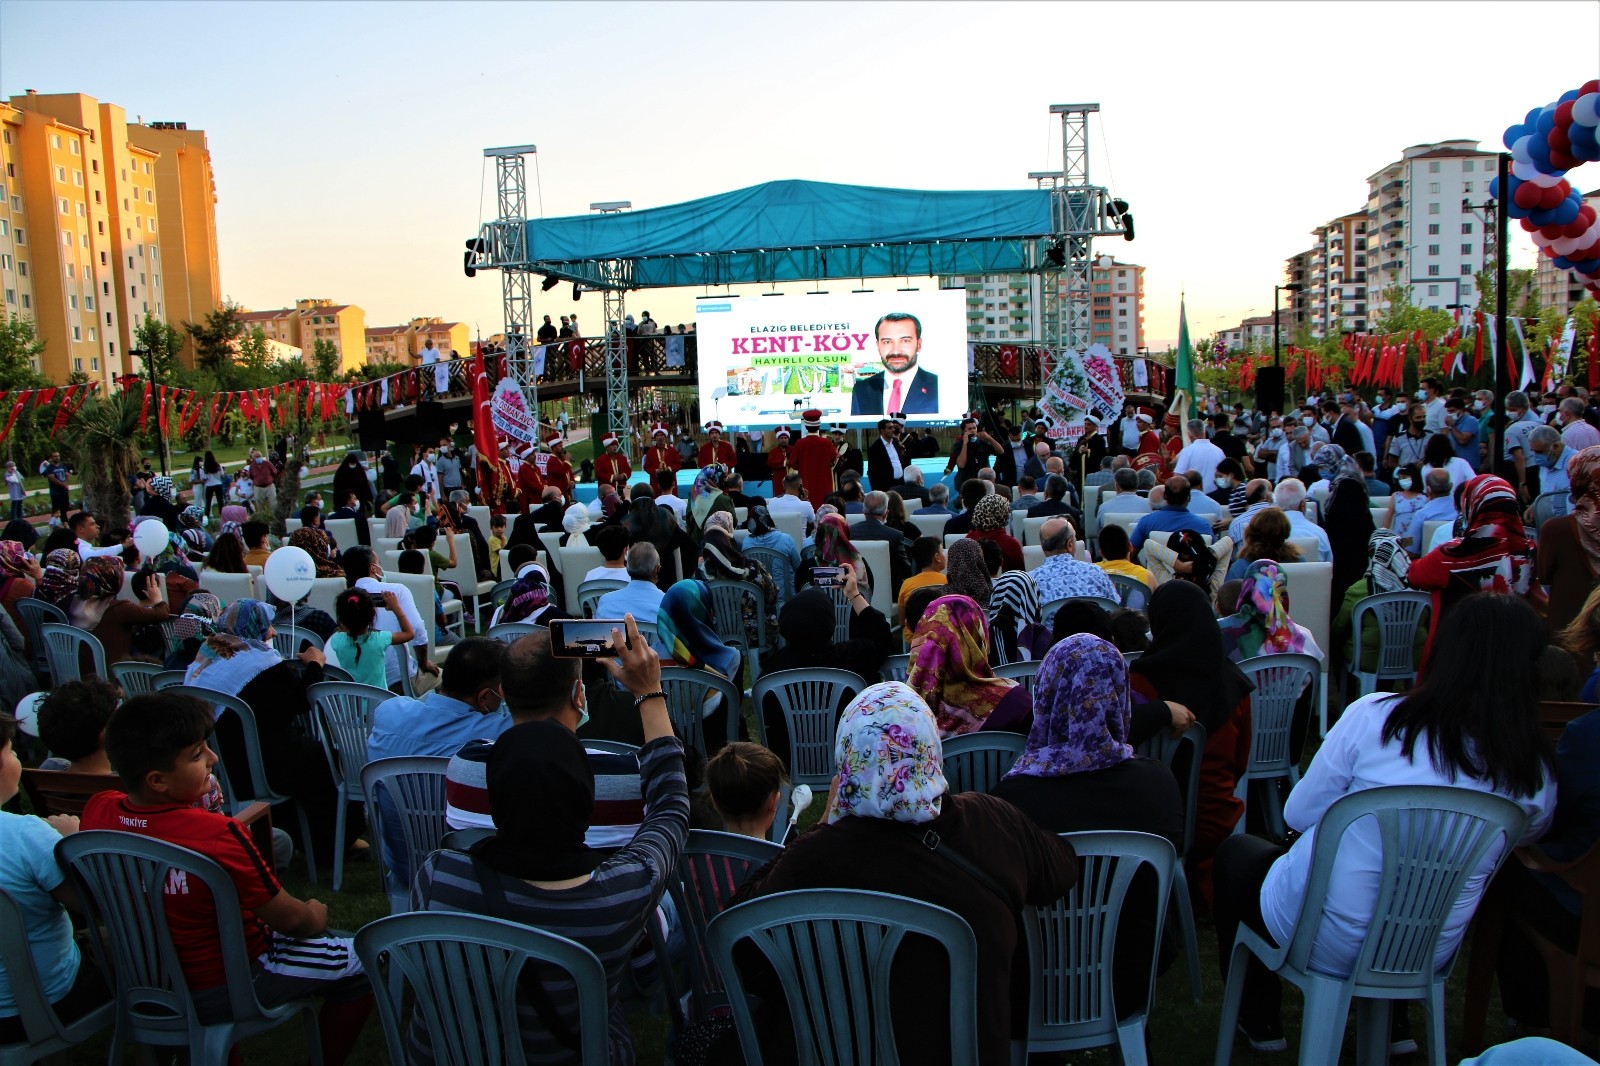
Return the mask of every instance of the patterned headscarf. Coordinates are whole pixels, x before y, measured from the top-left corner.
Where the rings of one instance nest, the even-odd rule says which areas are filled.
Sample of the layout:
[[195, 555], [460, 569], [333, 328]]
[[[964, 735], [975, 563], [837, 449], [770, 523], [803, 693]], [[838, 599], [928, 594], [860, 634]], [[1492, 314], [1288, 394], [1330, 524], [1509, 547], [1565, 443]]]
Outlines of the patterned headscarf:
[[1007, 501], [996, 494], [991, 493], [978, 501], [973, 507], [971, 517], [971, 525], [974, 530], [987, 531], [1002, 529], [1010, 524], [1011, 508]]
[[1054, 645], [1041, 664], [1034, 686], [1034, 716], [1025, 751], [1007, 776], [1055, 777], [1106, 768], [1133, 758], [1134, 752], [1128, 741], [1131, 724], [1131, 707], [1126, 662], [1113, 644], [1091, 634], [1076, 634]]
[[948, 737], [976, 731], [1017, 682], [996, 677], [989, 663], [989, 630], [983, 611], [971, 598], [961, 595], [944, 595], [932, 601], [916, 628], [913, 640], [918, 645], [912, 655], [907, 683], [934, 711], [941, 736]]
[[765, 505], [757, 505], [749, 508], [745, 527], [751, 536], [761, 536], [773, 531], [776, 527], [768, 509]]
[[168, 648], [169, 655], [177, 651], [183, 641], [193, 638], [198, 638], [203, 641], [217, 632], [217, 621], [223, 609], [220, 599], [214, 594], [203, 590], [192, 593], [185, 602], [182, 614], [175, 617], [171, 628], [172, 641]]
[[1235, 662], [1262, 654], [1301, 653], [1305, 646], [1304, 633], [1293, 623], [1288, 610], [1287, 579], [1274, 561], [1261, 560], [1251, 563], [1244, 575], [1236, 612], [1219, 622], [1226, 654]]
[[677, 664], [688, 667], [708, 666], [725, 677], [734, 678], [739, 670], [739, 652], [726, 644], [713, 628], [710, 590], [705, 582], [691, 579], [675, 582], [665, 593], [658, 609], [657, 628], [662, 646], [668, 649]]
[[92, 630], [98, 625], [106, 611], [122, 590], [125, 572], [123, 560], [119, 556], [107, 555], [92, 558], [83, 564], [78, 592], [71, 600], [67, 610], [69, 622], [80, 629]]
[[531, 562], [520, 569], [500, 615], [499, 622], [536, 622], [549, 605], [550, 593], [548, 574], [544, 567]]
[[739, 549], [734, 534], [733, 516], [726, 511], [719, 510], [711, 513], [702, 528], [702, 547], [709, 577], [720, 579], [744, 580], [751, 577], [751, 564]]
[[168, 476], [158, 476], [149, 482], [150, 491], [170, 504], [174, 501], [175, 490], [172, 478]]
[[316, 577], [345, 577], [342, 567], [332, 557], [332, 541], [323, 529], [309, 526], [302, 526], [289, 536], [288, 545], [304, 549], [314, 561]]
[[44, 559], [44, 571], [35, 590], [35, 598], [48, 602], [58, 607], [64, 607], [66, 602], [77, 590], [81, 574], [81, 560], [75, 549], [61, 548], [50, 552]]
[[818, 518], [814, 540], [816, 561], [824, 565], [836, 566], [847, 564], [853, 566], [860, 581], [867, 579], [859, 552], [850, 541], [848, 521], [835, 513]]
[[989, 618], [993, 621], [1002, 609], [1009, 607], [1018, 628], [1040, 623], [1042, 610], [1037, 585], [1028, 571], [1006, 571], [993, 582], [989, 605]]
[[249, 513], [245, 507], [235, 504], [222, 507], [219, 512], [219, 517], [225, 528], [228, 523], [233, 523], [240, 527], [251, 519]]
[[0, 572], [7, 580], [27, 576], [28, 553], [21, 543], [16, 541], [0, 541]]
[[691, 487], [689, 508], [696, 526], [703, 528], [710, 512], [722, 490], [727, 471], [721, 464], [713, 464], [702, 469], [696, 477]]
[[1571, 486], [1570, 494], [1580, 543], [1589, 559], [1591, 569], [1600, 570], [1600, 446], [1593, 446], [1583, 450], [1573, 457], [1567, 468]]
[[1329, 482], [1345, 478], [1350, 478], [1364, 482], [1364, 478], [1357, 463], [1338, 444], [1325, 443], [1311, 457], [1312, 463]]
[[189, 505], [182, 510], [179, 515], [180, 525], [185, 528], [203, 529], [205, 515], [203, 511], [198, 505]]
[[1391, 529], [1380, 527], [1374, 530], [1368, 540], [1368, 552], [1369, 560], [1365, 575], [1367, 591], [1369, 595], [1407, 590], [1410, 559], [1401, 544], [1398, 534]]
[[273, 610], [266, 602], [246, 598], [230, 603], [217, 621], [218, 632], [203, 643], [195, 660], [186, 673], [184, 683], [198, 685], [230, 695], [237, 695], [261, 673], [283, 661], [266, 639], [272, 628]]
[[1452, 574], [1475, 586], [1474, 590], [1527, 595], [1531, 587], [1534, 569], [1533, 544], [1528, 540], [1523, 526], [1519, 501], [1508, 483], [1495, 475], [1479, 475], [1468, 481], [1462, 491], [1463, 536], [1442, 546], [1439, 550]]
[[838, 784], [835, 806], [829, 815], [830, 825], [850, 816], [919, 824], [938, 818], [947, 784], [942, 768], [940, 736], [928, 706], [906, 685], [895, 681], [871, 685], [849, 704], [840, 720], [836, 736], [835, 755]]
[[968, 597], [984, 608], [989, 606], [992, 593], [992, 581], [984, 561], [982, 549], [979, 542], [963, 537], [947, 549], [947, 582], [952, 592]]

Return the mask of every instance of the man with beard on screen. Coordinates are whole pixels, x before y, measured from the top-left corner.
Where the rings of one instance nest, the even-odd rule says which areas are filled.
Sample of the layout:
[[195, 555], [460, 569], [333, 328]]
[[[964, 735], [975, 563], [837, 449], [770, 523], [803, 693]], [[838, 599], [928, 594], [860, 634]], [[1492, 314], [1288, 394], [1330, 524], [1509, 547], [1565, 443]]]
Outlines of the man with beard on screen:
[[888, 414], [931, 415], [936, 413], [939, 405], [937, 376], [917, 366], [922, 344], [920, 322], [913, 314], [892, 312], [879, 319], [875, 328], [875, 338], [884, 373], [857, 378], [853, 387], [851, 414], [882, 416]]

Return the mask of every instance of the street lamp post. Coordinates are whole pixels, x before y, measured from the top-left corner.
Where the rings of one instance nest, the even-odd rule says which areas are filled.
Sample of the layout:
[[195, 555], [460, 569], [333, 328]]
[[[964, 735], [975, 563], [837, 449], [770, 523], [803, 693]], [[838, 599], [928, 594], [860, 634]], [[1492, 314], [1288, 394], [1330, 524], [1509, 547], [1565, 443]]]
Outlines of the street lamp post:
[[[157, 365], [153, 352], [147, 349], [136, 348], [129, 351], [136, 363], [140, 360], [147, 361], [151, 390], [160, 403], [160, 385]], [[158, 416], [158, 438], [160, 442], [160, 458], [162, 475], [170, 475], [169, 467], [168, 444], [165, 433], [160, 429], [160, 420]]]
[[1281, 339], [1279, 296], [1279, 292], [1286, 291], [1293, 293], [1301, 292], [1305, 286], [1301, 283], [1292, 282], [1287, 284], [1274, 286], [1274, 305], [1273, 320], [1274, 342], [1274, 368], [1281, 366], [1280, 343]]

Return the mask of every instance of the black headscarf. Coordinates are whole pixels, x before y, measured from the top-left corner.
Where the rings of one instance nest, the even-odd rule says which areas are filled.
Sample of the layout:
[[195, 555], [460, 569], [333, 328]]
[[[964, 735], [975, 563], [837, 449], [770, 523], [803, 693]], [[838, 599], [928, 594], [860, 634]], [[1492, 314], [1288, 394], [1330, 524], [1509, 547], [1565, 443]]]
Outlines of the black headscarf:
[[537, 881], [559, 881], [591, 873], [605, 856], [587, 846], [585, 836], [590, 822], [595, 792], [593, 773], [581, 743], [571, 731], [552, 719], [520, 723], [507, 730], [492, 746], [485, 778], [497, 834], [472, 846], [471, 854], [497, 871], [513, 877]]
[[1170, 581], [1158, 587], [1147, 605], [1153, 640], [1148, 650], [1130, 666], [1130, 670], [1146, 678], [1155, 688], [1160, 699], [1185, 705], [1211, 733], [1227, 723], [1241, 700], [1255, 688], [1226, 654], [1220, 629], [1207, 594], [1199, 585], [1185, 581]]
[[815, 587], [809, 587], [790, 598], [785, 604], [778, 615], [778, 629], [787, 646], [805, 650], [824, 649], [833, 644], [835, 629], [835, 605], [829, 594]]
[[1368, 560], [1368, 544], [1375, 527], [1371, 515], [1369, 498], [1364, 485], [1352, 478], [1342, 476], [1334, 484], [1325, 509], [1323, 525], [1329, 539], [1333, 557], [1333, 569], [1331, 585], [1332, 602], [1337, 605], [1350, 585], [1364, 577]]
[[9, 522], [0, 535], [0, 540], [13, 541], [21, 543], [25, 549], [30, 549], [38, 539], [38, 534], [32, 525], [23, 519], [16, 519]]

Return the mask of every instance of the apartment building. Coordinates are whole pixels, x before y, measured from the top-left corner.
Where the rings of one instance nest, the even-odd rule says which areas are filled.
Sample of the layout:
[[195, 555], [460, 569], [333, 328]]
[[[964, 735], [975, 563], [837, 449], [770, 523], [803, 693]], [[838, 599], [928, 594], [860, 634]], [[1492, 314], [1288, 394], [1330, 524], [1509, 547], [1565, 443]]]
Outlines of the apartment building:
[[367, 360], [365, 313], [359, 306], [340, 304], [325, 298], [298, 299], [293, 307], [261, 311], [241, 310], [239, 317], [247, 332], [259, 326], [268, 339], [299, 348], [307, 358], [313, 354], [316, 342], [320, 340], [331, 343], [338, 354], [339, 373], [364, 364]]
[[409, 365], [419, 363], [427, 341], [432, 340], [434, 348], [446, 359], [458, 351], [464, 359], [470, 354], [470, 335], [467, 325], [459, 322], [446, 322], [440, 316], [414, 318], [404, 325], [369, 327], [366, 331], [366, 350], [368, 362], [395, 362]]
[[[1587, 291], [1584, 286], [1584, 280], [1571, 271], [1559, 269], [1550, 257], [1541, 253], [1537, 259], [1535, 280], [1541, 308], [1555, 307], [1564, 315], [1569, 314], [1574, 306], [1582, 301]], [[1600, 212], [1600, 189], [1584, 194], [1584, 201]]]
[[1388, 309], [1383, 290], [1397, 284], [1408, 286], [1412, 304], [1432, 309], [1475, 308], [1479, 296], [1473, 276], [1487, 264], [1486, 219], [1473, 205], [1488, 201], [1489, 184], [1496, 171], [1496, 154], [1478, 149], [1479, 141], [1462, 139], [1409, 147], [1400, 158], [1368, 176], [1368, 319]]
[[[1234, 327], [1220, 331], [1219, 335], [1229, 351], [1244, 351], [1269, 352], [1273, 349], [1275, 332], [1273, 315], [1268, 314], [1246, 318]], [[1292, 337], [1288, 324], [1288, 313], [1284, 312], [1280, 321], [1280, 344], [1287, 344]]]
[[[1040, 340], [1044, 336], [1042, 313], [1042, 284], [1047, 280], [1064, 288], [1064, 275], [1013, 274], [976, 277], [956, 276], [941, 278], [941, 286], [966, 289], [968, 339], [977, 341], [1026, 343]], [[1145, 344], [1143, 266], [1119, 262], [1106, 255], [1095, 262], [1091, 270], [1091, 343], [1102, 343], [1116, 356], [1134, 356]]]
[[[1308, 287], [1293, 296], [1296, 310], [1304, 303], [1309, 313], [1308, 320], [1313, 335], [1318, 337], [1366, 330], [1368, 318], [1368, 233], [1370, 221], [1365, 209], [1337, 217], [1312, 231], [1313, 244], [1310, 250], [1309, 273], [1303, 282]], [[1292, 318], [1284, 318], [1285, 327], [1289, 328]]]
[[[215, 290], [215, 221], [189, 228], [174, 242], [168, 242], [163, 205], [184, 200], [185, 180], [176, 162], [164, 167], [161, 145], [151, 143], [137, 123], [129, 124], [123, 108], [80, 94], [39, 94], [32, 91], [0, 103], [0, 144], [5, 170], [0, 182], [0, 285], [4, 290], [4, 313], [31, 316], [45, 347], [37, 369], [58, 383], [78, 372], [108, 388], [116, 376], [138, 369], [131, 355], [135, 331], [147, 314], [175, 324], [198, 319], [214, 308]], [[210, 289], [190, 284], [186, 245], [192, 242], [209, 256]], [[191, 131], [189, 152], [210, 172], [203, 132]], [[169, 305], [170, 290], [180, 274], [181, 305]], [[205, 192], [214, 204], [214, 192], [206, 182]]]

